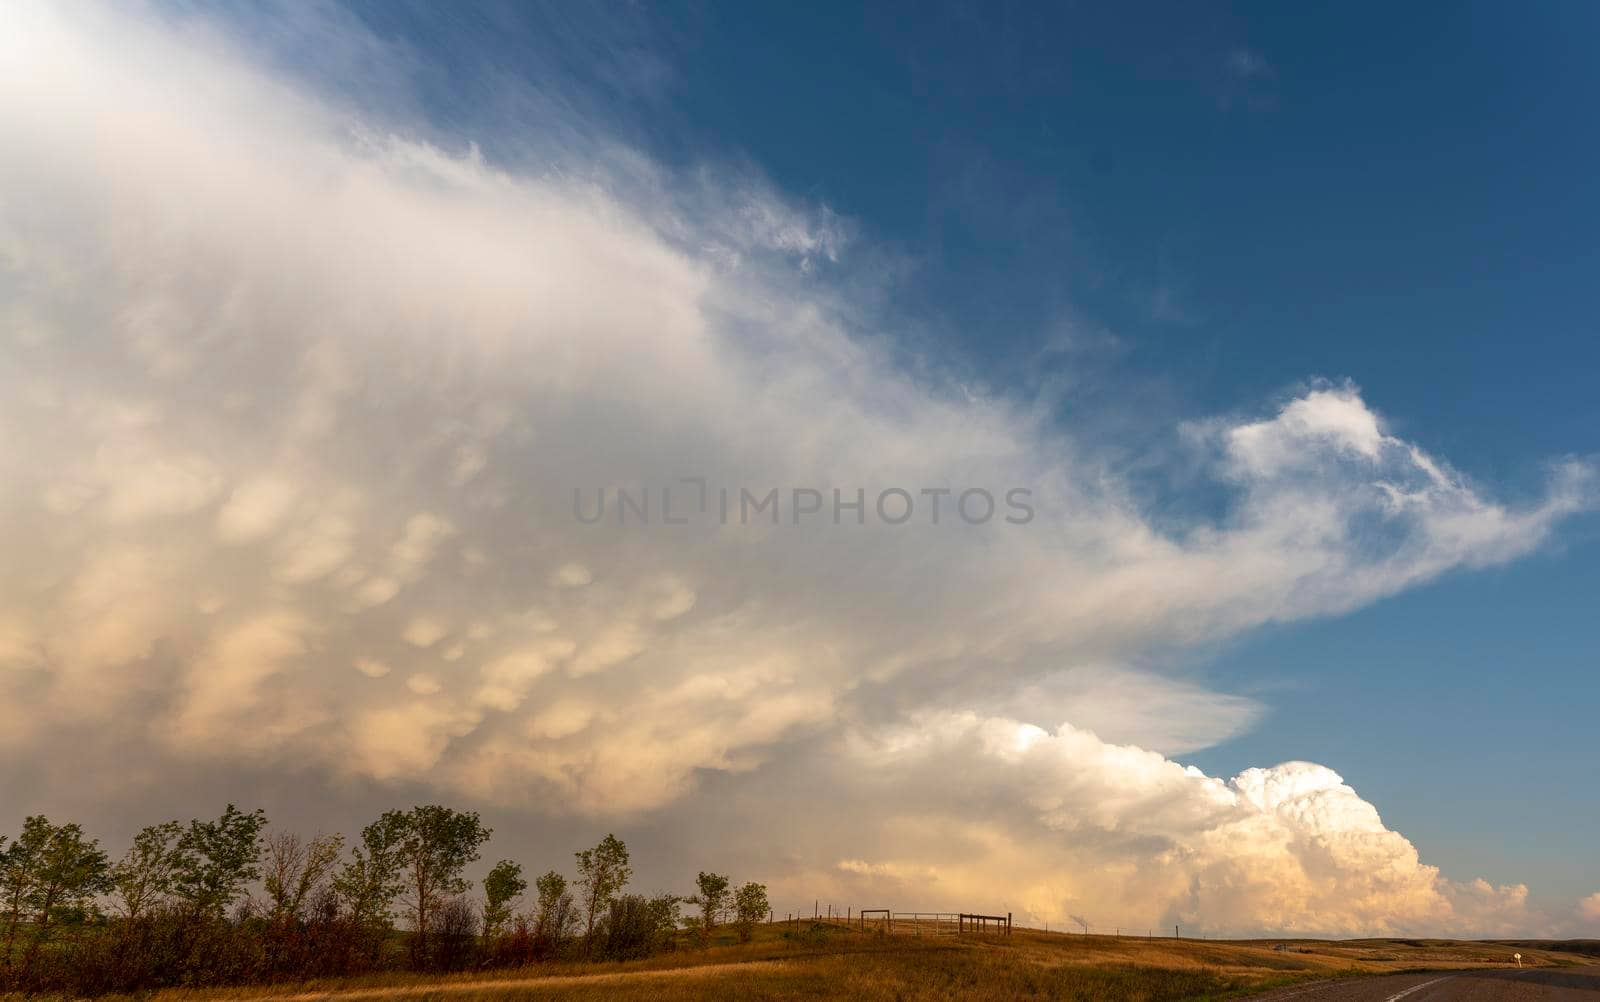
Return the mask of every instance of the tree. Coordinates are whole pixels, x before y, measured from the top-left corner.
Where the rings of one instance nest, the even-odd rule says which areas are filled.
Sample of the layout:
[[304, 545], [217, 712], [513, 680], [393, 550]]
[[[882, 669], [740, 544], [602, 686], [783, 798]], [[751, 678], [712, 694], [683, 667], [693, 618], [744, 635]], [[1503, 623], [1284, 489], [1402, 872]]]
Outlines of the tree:
[[703, 943], [708, 940], [711, 932], [726, 908], [730, 883], [729, 876], [703, 871], [698, 874], [696, 881], [698, 894], [689, 901], [699, 905], [701, 912], [701, 935]]
[[357, 925], [364, 928], [387, 930], [392, 923], [393, 902], [403, 888], [399, 850], [408, 826], [404, 813], [390, 811], [363, 829], [360, 844], [353, 848], [351, 857], [334, 880], [334, 889]]
[[594, 848], [575, 852], [579, 874], [578, 885], [582, 890], [586, 918], [585, 935], [586, 943], [592, 940], [597, 916], [627, 883], [631, 876], [628, 850], [622, 841], [609, 833]]
[[343, 837], [339, 835], [320, 835], [305, 843], [295, 833], [283, 832], [269, 837], [265, 844], [265, 871], [262, 884], [272, 905], [272, 917], [299, 920], [307, 902], [312, 900], [328, 879], [343, 847]]
[[542, 950], [551, 951], [558, 948], [571, 933], [579, 920], [573, 896], [567, 889], [567, 881], [562, 875], [551, 870], [535, 881], [538, 897], [538, 907], [535, 925], [535, 937]]
[[680, 896], [662, 892], [649, 898], [649, 909], [655, 929], [655, 942], [652, 949], [660, 949], [670, 945], [672, 937], [681, 924], [680, 907], [683, 900]]
[[243, 813], [230, 803], [216, 821], [204, 822], [192, 820], [177, 842], [178, 860], [174, 875], [173, 890], [189, 909], [192, 917], [221, 917], [250, 881], [258, 879], [261, 848], [261, 830], [266, 824], [265, 813], [259, 809], [249, 814]]
[[485, 901], [483, 912], [483, 934], [486, 945], [495, 936], [510, 918], [513, 902], [529, 887], [519, 864], [509, 860], [503, 860], [493, 867], [483, 882]]
[[540, 921], [553, 912], [560, 899], [567, 896], [567, 882], [564, 876], [554, 871], [550, 871], [535, 880], [535, 885], [538, 896], [538, 913]]
[[120, 903], [119, 908], [125, 918], [132, 920], [140, 918], [171, 895], [178, 867], [182, 858], [177, 846], [183, 830], [177, 820], [148, 826], [137, 833], [129, 850], [112, 868], [111, 874], [114, 892]]
[[734, 908], [740, 940], [746, 943], [752, 938], [755, 926], [770, 914], [770, 906], [765, 885], [751, 881], [739, 887], [734, 896]]
[[0, 902], [5, 908], [6, 932], [4, 962], [7, 967], [11, 965], [17, 927], [28, 908], [29, 897], [33, 887], [37, 863], [51, 832], [51, 825], [44, 816], [31, 816], [25, 819], [21, 834], [0, 855]]
[[392, 927], [394, 902], [404, 887], [399, 851], [408, 826], [405, 813], [390, 811], [362, 829], [359, 845], [352, 847], [351, 856], [333, 880], [334, 893], [350, 920], [353, 936], [345, 945], [346, 950], [360, 950], [371, 963], [379, 958], [386, 938]]
[[41, 943], [48, 935], [52, 923], [61, 913], [81, 910], [97, 895], [110, 889], [110, 868], [106, 853], [99, 848], [98, 840], [85, 838], [81, 826], [75, 823], [54, 826], [42, 817], [28, 819], [29, 823], [38, 822], [34, 832], [44, 832], [44, 838], [30, 858], [32, 869], [23, 898], [24, 903], [35, 916], [34, 936], [27, 958], [30, 965]]
[[417, 936], [414, 946], [417, 957], [426, 957], [429, 922], [442, 901], [466, 892], [471, 885], [460, 876], [464, 867], [480, 858], [479, 847], [491, 837], [492, 830], [482, 825], [477, 812], [460, 812], [440, 805], [417, 806], [406, 812], [388, 812], [385, 816], [401, 834], [395, 851], [406, 875], [404, 896]]

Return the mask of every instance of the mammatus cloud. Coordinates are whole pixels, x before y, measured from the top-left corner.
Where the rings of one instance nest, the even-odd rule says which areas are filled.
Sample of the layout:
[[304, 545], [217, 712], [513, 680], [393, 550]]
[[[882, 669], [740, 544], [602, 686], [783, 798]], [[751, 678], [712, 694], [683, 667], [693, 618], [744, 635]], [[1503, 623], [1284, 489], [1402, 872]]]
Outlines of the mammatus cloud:
[[[505, 809], [677, 825], [708, 777], [748, 811], [824, 805], [854, 818], [849, 838], [823, 830], [761, 862], [784, 892], [810, 899], [820, 883], [870, 890], [916, 880], [925, 899], [1006, 898], [1019, 914], [1054, 922], [1092, 903], [1240, 931], [1492, 931], [1529, 928], [1524, 889], [1447, 882], [1330, 770], [1298, 762], [1215, 780], [1167, 759], [1246, 728], [1260, 706], [1133, 668], [1152, 652], [1217, 640], [1264, 623], [1342, 612], [1453, 570], [1516, 559], [1594, 498], [1590, 469], [1563, 465], [1540, 500], [1504, 506], [1386, 427], [1351, 384], [1315, 383], [1265, 413], [1186, 425], [1184, 443], [1230, 500], [1225, 513], [1173, 528], [1152, 522], [1114, 469], [1024, 405], [904, 373], [856, 324], [857, 302], [827, 275], [851, 257], [852, 228], [743, 177], [673, 176], [624, 151], [595, 153], [587, 171], [508, 169], [413, 139], [259, 69], [203, 23], [133, 21], [100, 8], [22, 5], [0, 43], [0, 330], [0, 532], [9, 565], [0, 586], [0, 746], [11, 763], [83, 781], [83, 761], [204, 763], [212, 770], [294, 764], [332, 783], [416, 784]], [[687, 476], [715, 485], [846, 490], [1030, 486], [1037, 514], [1029, 524], [833, 525], [832, 520], [589, 526], [572, 517], [572, 489], [674, 486]], [[809, 779], [779, 782], [800, 746], [819, 748]], [[106, 796], [138, 797], [124, 776]]]

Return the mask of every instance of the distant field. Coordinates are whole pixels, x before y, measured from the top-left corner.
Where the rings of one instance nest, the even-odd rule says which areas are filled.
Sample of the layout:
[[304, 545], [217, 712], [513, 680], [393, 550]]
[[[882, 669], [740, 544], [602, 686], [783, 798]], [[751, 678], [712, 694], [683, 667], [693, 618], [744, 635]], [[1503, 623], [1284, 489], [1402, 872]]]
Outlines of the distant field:
[[298, 986], [207, 991], [164, 991], [145, 997], [153, 1002], [366, 1000], [387, 999], [512, 1000], [649, 1000], [653, 1002], [701, 998], [731, 999], [994, 1000], [1021, 998], [1081, 999], [1102, 1001], [1235, 998], [1296, 982], [1423, 969], [1512, 967], [1511, 953], [1521, 951], [1525, 966], [1569, 966], [1585, 961], [1578, 946], [1562, 950], [1536, 945], [1413, 940], [1227, 942], [1052, 934], [1018, 930], [1011, 936], [886, 936], [819, 925], [794, 937], [781, 925], [762, 928], [754, 942], [682, 949], [644, 961], [622, 964], [550, 964], [522, 970], [436, 978], [403, 975]]

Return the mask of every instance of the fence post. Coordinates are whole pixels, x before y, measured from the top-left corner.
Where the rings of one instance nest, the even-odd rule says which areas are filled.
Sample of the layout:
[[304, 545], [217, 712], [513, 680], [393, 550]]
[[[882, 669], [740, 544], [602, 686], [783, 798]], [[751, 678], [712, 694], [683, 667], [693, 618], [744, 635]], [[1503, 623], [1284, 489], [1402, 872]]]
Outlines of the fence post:
[[1009, 937], [1012, 925], [1012, 913], [1008, 911], [1006, 921], [1006, 927], [1005, 934]]

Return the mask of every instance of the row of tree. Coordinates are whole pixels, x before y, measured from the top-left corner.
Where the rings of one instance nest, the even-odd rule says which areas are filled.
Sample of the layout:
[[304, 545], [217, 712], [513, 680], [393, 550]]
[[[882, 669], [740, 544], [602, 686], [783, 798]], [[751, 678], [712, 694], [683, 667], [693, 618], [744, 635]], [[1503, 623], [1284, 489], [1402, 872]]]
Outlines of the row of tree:
[[[706, 944], [717, 926], [731, 920], [743, 940], [770, 914], [764, 885], [752, 882], [736, 888], [726, 875], [700, 872], [695, 896], [624, 894], [633, 873], [626, 845], [612, 834], [577, 854], [574, 881], [553, 870], [533, 880], [534, 899], [523, 904], [530, 886], [519, 863], [502, 859], [488, 871], [475, 898], [465, 872], [492, 834], [476, 813], [432, 805], [385, 812], [347, 846], [343, 836], [269, 832], [263, 811], [245, 812], [230, 804], [218, 819], [156, 824], [139, 831], [125, 854], [115, 861], [78, 825], [29, 816], [15, 839], [0, 835], [0, 990], [55, 991], [86, 995], [167, 987], [293, 980], [387, 969], [442, 970], [527, 964], [553, 958], [632, 959], [675, 947], [679, 927], [692, 927]], [[683, 904], [698, 905], [698, 916], [682, 917]]]

